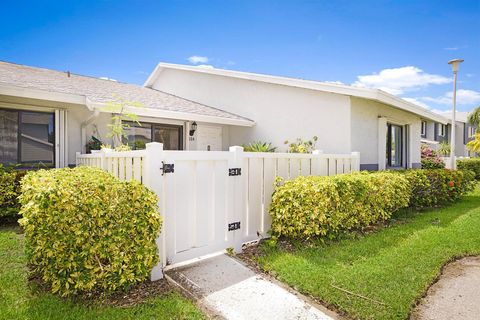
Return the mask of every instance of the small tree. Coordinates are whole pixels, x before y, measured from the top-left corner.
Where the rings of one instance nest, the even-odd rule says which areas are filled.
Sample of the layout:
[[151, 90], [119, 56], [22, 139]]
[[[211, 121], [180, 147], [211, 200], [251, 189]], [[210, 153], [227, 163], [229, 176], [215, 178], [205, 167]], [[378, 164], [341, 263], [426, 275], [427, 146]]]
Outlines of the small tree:
[[437, 153], [442, 156], [448, 156], [450, 153], [451, 148], [449, 143], [448, 143], [444, 141], [439, 144], [437, 149]]
[[116, 149], [129, 149], [124, 146], [123, 142], [123, 138], [127, 137], [125, 130], [130, 128], [130, 124], [123, 122], [126, 121], [135, 122], [140, 125], [138, 116], [134, 113], [129, 111], [129, 108], [134, 107], [140, 108], [144, 106], [140, 103], [126, 100], [115, 94], [114, 96], [114, 100], [108, 102], [106, 109], [113, 113], [110, 124], [108, 124], [109, 132], [106, 136], [113, 139], [113, 144]]

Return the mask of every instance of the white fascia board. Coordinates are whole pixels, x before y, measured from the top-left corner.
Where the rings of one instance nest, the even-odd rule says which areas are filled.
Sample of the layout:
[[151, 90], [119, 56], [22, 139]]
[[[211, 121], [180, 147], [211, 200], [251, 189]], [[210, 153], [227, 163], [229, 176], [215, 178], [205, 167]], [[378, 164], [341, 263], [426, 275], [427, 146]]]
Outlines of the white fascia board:
[[377, 101], [384, 103], [415, 114], [420, 115], [424, 119], [432, 120], [443, 124], [447, 124], [448, 120], [447, 118], [422, 107], [416, 105], [412, 103], [398, 97], [385, 92], [381, 90], [377, 90]]
[[381, 90], [357, 87], [345, 85], [327, 83], [315, 81], [259, 74], [244, 72], [211, 68], [200, 68], [195, 66], [191, 66], [165, 63], [159, 63], [143, 85], [146, 87], [152, 87], [155, 81], [164, 69], [173, 69], [191, 72], [195, 72], [214, 75], [241, 79], [300, 88], [351, 96], [377, 101], [421, 116], [421, 117], [445, 124], [447, 123], [447, 118], [395, 96], [387, 93]]
[[34, 99], [60, 102], [85, 105], [86, 103], [86, 97], [82, 95], [78, 95], [62, 93], [22, 87], [14, 86], [10, 85], [0, 84], [0, 95], [4, 95], [11, 96]]
[[[255, 125], [254, 121], [243, 119], [226, 118], [192, 113], [181, 112], [158, 109], [139, 107], [130, 107], [126, 106], [125, 110], [138, 116], [159, 118], [179, 120], [188, 121], [194, 121], [228, 125], [251, 127]], [[98, 110], [101, 112], [112, 113], [116, 113], [105, 104], [99, 103], [95, 103], [89, 102], [89, 109], [94, 110]]]

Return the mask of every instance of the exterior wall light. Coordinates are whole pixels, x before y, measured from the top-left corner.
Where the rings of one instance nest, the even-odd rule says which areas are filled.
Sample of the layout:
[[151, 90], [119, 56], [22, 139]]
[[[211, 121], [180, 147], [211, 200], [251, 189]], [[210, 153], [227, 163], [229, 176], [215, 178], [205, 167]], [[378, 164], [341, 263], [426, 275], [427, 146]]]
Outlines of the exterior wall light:
[[194, 121], [195, 122], [191, 123], [190, 128], [189, 135], [192, 137], [197, 129], [197, 123]]

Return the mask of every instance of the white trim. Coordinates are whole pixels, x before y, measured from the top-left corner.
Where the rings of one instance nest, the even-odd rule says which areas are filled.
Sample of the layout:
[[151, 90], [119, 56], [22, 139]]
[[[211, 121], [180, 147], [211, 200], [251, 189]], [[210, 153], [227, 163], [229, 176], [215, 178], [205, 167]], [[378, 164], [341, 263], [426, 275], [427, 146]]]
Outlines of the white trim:
[[20, 87], [11, 85], [0, 84], [0, 95], [4, 95], [18, 97], [51, 101], [62, 102], [76, 104], [86, 105], [86, 97], [81, 95], [76, 95], [36, 89]]
[[3, 108], [17, 110], [37, 111], [40, 112], [53, 112], [56, 110], [61, 109], [59, 108], [47, 107], [23, 104], [4, 102], [0, 102], [0, 107]]
[[[192, 113], [163, 110], [161, 109], [145, 108], [129, 107], [125, 107], [125, 111], [135, 114], [139, 116], [161, 118], [178, 120], [191, 121], [212, 123], [230, 125], [242, 126], [251, 127], [255, 125], [254, 121], [243, 119], [226, 118], [214, 116], [210, 116]], [[90, 107], [97, 110], [101, 112], [112, 113], [107, 104], [95, 103], [90, 103]]]
[[412, 103], [390, 94], [378, 89], [372, 89], [343, 85], [307, 80], [252, 73], [212, 68], [207, 69], [194, 66], [190, 66], [166, 63], [159, 63], [145, 82], [143, 86], [151, 88], [161, 72], [165, 69], [173, 69], [191, 72], [195, 72], [214, 75], [268, 83], [301, 88], [363, 98], [380, 102], [407, 111], [417, 114], [428, 119], [446, 124], [448, 120], [443, 116]]
[[420, 140], [422, 143], [433, 144], [439, 144], [439, 142], [437, 141], [426, 139], [422, 139]]

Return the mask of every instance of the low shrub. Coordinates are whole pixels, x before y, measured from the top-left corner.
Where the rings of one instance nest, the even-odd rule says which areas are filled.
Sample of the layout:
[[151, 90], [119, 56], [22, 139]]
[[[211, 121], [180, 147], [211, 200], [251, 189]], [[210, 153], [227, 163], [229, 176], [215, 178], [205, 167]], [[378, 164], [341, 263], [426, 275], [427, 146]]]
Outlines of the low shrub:
[[24, 227], [28, 259], [34, 271], [40, 275], [46, 283], [51, 284], [51, 290], [65, 296], [96, 291], [109, 292], [119, 289], [127, 289], [132, 285], [146, 279], [158, 260], [157, 249], [155, 242], [161, 228], [161, 218], [158, 212], [156, 195], [136, 181], [128, 182], [122, 181], [99, 169], [84, 167], [78, 167], [73, 169], [58, 169], [29, 172], [22, 181], [21, 186], [22, 193], [19, 198], [22, 206], [20, 224]]
[[468, 159], [461, 159], [457, 160], [457, 169], [462, 170], [469, 170], [474, 172], [475, 174], [475, 179], [480, 180], [480, 158], [470, 158]]
[[272, 219], [272, 233], [278, 236], [285, 236], [295, 238], [308, 238], [316, 236], [326, 237], [332, 239], [336, 237], [341, 233], [352, 229], [364, 227], [389, 218], [393, 212], [408, 205], [411, 193], [408, 181], [404, 176], [387, 172], [379, 172], [375, 173], [356, 173], [325, 177], [316, 176], [295, 178], [295, 180], [287, 181], [277, 187], [272, 197], [270, 212]]
[[0, 217], [13, 217], [18, 214], [19, 206], [18, 197], [20, 193], [20, 181], [24, 174], [24, 172], [15, 170], [13, 167], [6, 167], [0, 164]]
[[412, 189], [412, 195], [410, 201], [409, 206], [416, 208], [421, 208], [437, 206], [452, 202], [473, 189], [474, 185], [474, 172], [466, 170], [457, 170], [439, 169], [423, 170], [407, 170], [402, 172], [409, 182]]
[[386, 220], [396, 211], [402, 208], [409, 207], [422, 208], [442, 205], [456, 200], [461, 196], [472, 190], [475, 184], [474, 173], [470, 171], [439, 169], [419, 169], [413, 170], [378, 172], [368, 173], [364, 172], [325, 177], [300, 177], [277, 186], [272, 198], [270, 213], [272, 220], [272, 235], [296, 238], [307, 238], [318, 236], [333, 239], [343, 232], [353, 229], [357, 229]]

